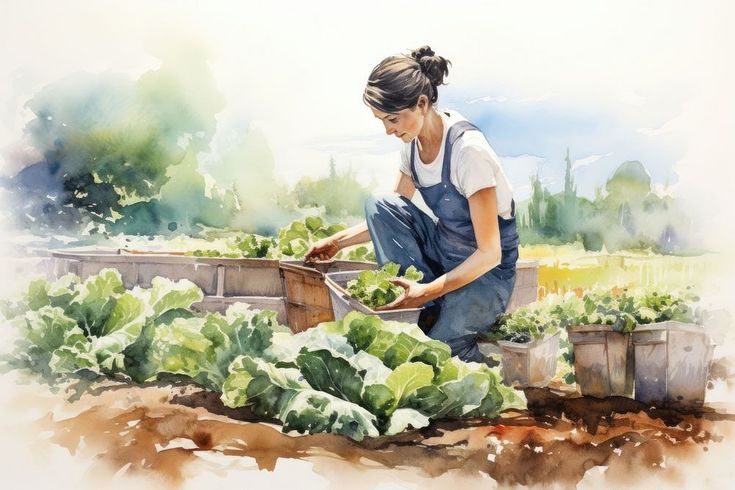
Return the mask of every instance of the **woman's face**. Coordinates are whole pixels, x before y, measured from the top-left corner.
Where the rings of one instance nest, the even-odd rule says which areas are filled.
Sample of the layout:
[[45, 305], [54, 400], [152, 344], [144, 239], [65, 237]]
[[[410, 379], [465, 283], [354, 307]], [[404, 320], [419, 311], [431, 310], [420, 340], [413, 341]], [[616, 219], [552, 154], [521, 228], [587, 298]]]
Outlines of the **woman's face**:
[[387, 135], [394, 135], [406, 143], [414, 139], [420, 132], [424, 124], [425, 110], [422, 108], [426, 105], [424, 101], [420, 99], [418, 104], [412, 108], [402, 110], [396, 113], [387, 113], [371, 107], [374, 116], [382, 121]]

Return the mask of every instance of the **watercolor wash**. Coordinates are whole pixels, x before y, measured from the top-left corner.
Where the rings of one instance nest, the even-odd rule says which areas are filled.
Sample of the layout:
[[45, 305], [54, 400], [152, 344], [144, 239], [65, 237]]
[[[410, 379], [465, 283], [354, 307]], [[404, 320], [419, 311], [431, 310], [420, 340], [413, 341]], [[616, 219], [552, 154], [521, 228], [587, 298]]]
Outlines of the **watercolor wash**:
[[[381, 246], [351, 244], [326, 261], [310, 260], [314, 248], [365, 220], [365, 203], [373, 195], [392, 189], [401, 157], [359, 99], [368, 69], [385, 49], [402, 48], [403, 36], [387, 44], [335, 11], [320, 17], [303, 11], [303, 26], [251, 6], [226, 3], [196, 9], [182, 1], [175, 16], [164, 2], [136, 6], [146, 23], [171, 15], [207, 34], [201, 37], [178, 27], [142, 48], [143, 31], [118, 38], [101, 36], [107, 51], [133, 45], [135, 71], [129, 61], [114, 55], [104, 71], [84, 64], [36, 72], [28, 67], [53, 62], [49, 53], [30, 64], [16, 57], [18, 77], [0, 67], [0, 98], [7, 108], [0, 133], [5, 278], [0, 299], [2, 391], [7, 393], [1, 419], [16, 420], [18, 444], [53, 451], [58, 465], [93, 468], [76, 482], [83, 487], [197, 488], [207, 484], [362, 488], [384, 485], [548, 488], [705, 485], [704, 473], [716, 468], [733, 440], [733, 365], [730, 354], [734, 342], [726, 281], [721, 280], [733, 256], [717, 231], [702, 229], [717, 213], [704, 214], [678, 162], [691, 157], [682, 140], [667, 137], [683, 119], [661, 125], [688, 97], [678, 86], [656, 93], [667, 77], [640, 69], [624, 80], [537, 62], [548, 82], [522, 80], [493, 72], [523, 70], [500, 49], [491, 68], [477, 66], [476, 47], [453, 38], [466, 31], [458, 24], [426, 42], [445, 42], [458, 78], [442, 90], [438, 106], [468, 116], [497, 150], [514, 197], [520, 260], [500, 317], [489, 319], [482, 332], [464, 332], [477, 339], [483, 362], [465, 362], [431, 335], [438, 304], [393, 312], [380, 309], [406, 296], [396, 279], [424, 282], [424, 273], [389, 261], [378, 265]], [[553, 31], [532, 23], [489, 35], [501, 46], [535, 40]], [[38, 486], [57, 466], [11, 472], [10, 487]], [[563, 31], [569, 18], [583, 26], [597, 21], [586, 11], [545, 12]], [[638, 41], [607, 48], [608, 57], [631, 57], [643, 63]], [[323, 44], [316, 32], [342, 37], [360, 49]], [[113, 12], [132, 22], [131, 11], [93, 9], [102, 20]], [[675, 30], [681, 11], [651, 30]], [[725, 488], [733, 474], [706, 473]], [[437, 20], [409, 1], [422, 23]], [[73, 39], [97, 30], [78, 22]], [[479, 8], [476, 20], [496, 18], [490, 7]], [[530, 13], [501, 8], [522, 23]], [[15, 461], [10, 454], [0, 453], [1, 469]], [[610, 21], [599, 26], [604, 34], [620, 29]], [[552, 58], [552, 47], [526, 48]], [[61, 19], [83, 7], [72, 2]], [[421, 197], [412, 200], [422, 211], [429, 208]], [[367, 10], [373, 26], [385, 21]], [[35, 52], [33, 46], [18, 46], [18, 53]]]

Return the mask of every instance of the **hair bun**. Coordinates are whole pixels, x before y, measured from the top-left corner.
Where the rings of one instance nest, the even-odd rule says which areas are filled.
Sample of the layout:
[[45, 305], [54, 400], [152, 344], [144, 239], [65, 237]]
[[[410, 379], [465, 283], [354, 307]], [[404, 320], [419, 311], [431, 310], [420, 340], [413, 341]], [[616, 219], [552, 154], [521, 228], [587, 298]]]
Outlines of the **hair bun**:
[[417, 61], [420, 62], [423, 57], [431, 57], [435, 56], [435, 52], [428, 46], [422, 46], [422, 47], [415, 49], [411, 52], [411, 57]]
[[434, 88], [445, 83], [444, 79], [448, 74], [448, 68], [451, 63], [441, 56], [437, 56], [433, 50], [427, 45], [412, 50], [411, 57], [418, 62], [422, 72], [426, 75]]

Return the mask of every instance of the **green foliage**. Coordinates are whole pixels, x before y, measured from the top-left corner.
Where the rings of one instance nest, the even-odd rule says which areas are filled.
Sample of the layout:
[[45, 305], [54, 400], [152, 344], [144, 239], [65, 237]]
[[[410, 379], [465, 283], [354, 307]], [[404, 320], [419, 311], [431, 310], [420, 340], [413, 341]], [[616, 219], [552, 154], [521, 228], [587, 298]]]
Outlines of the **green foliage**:
[[357, 181], [352, 171], [341, 173], [336, 172], [333, 161], [329, 177], [315, 180], [309, 177], [302, 178], [295, 186], [293, 192], [299, 205], [303, 207], [323, 207], [327, 215], [343, 219], [350, 216], [364, 216], [364, 204], [371, 191]]
[[524, 343], [550, 336], [571, 325], [583, 325], [592, 324], [611, 325], [615, 331], [630, 333], [638, 325], [671, 320], [693, 323], [698, 321], [702, 313], [696, 304], [698, 297], [689, 290], [681, 291], [668, 291], [658, 288], [643, 288], [627, 289], [618, 287], [609, 289], [598, 288], [587, 292], [579, 299], [573, 292], [562, 296], [551, 294], [540, 300], [519, 308], [512, 313], [501, 316], [484, 337], [488, 340], [503, 340]]
[[358, 246], [348, 250], [341, 251], [334, 257], [352, 261], [371, 262], [376, 262], [376, 258], [373, 245], [372, 243], [362, 246]]
[[610, 252], [630, 248], [650, 249], [662, 253], [680, 252], [688, 244], [681, 240], [688, 227], [688, 221], [676, 202], [671, 197], [660, 197], [653, 192], [650, 177], [642, 163], [635, 161], [623, 162], [608, 180], [604, 189], [599, 189], [593, 201], [577, 196], [577, 190], [571, 172], [571, 160], [567, 151], [564, 191], [553, 195], [542, 185], [538, 176], [531, 176], [531, 196], [528, 202], [519, 204], [518, 209], [520, 225], [519, 233], [523, 244], [560, 244], [581, 240], [586, 250], [600, 251], [603, 246]]
[[[212, 248], [206, 249], [199, 249], [186, 253], [190, 255], [208, 257], [251, 258], [302, 259], [311, 246], [317, 241], [330, 236], [344, 229], [345, 224], [327, 224], [323, 218], [314, 216], [294, 221], [279, 230], [276, 238], [254, 234], [238, 232], [231, 233], [221, 236], [212, 236], [211, 231], [207, 237], [211, 239]], [[349, 260], [364, 261], [374, 261], [375, 256], [371, 245], [358, 247], [348, 251], [342, 251], [335, 257]]]
[[[224, 105], [205, 59], [189, 56], [185, 63], [164, 61], [159, 69], [149, 71], [135, 81], [119, 75], [78, 74], [51, 84], [35, 95], [27, 105], [36, 116], [26, 127], [31, 143], [46, 158], [35, 166], [38, 170], [48, 167], [49, 171], [44, 182], [27, 182], [21, 179], [24, 185], [53, 189], [50, 200], [40, 193], [25, 205], [32, 215], [58, 222], [68, 221], [70, 225], [81, 226], [81, 217], [99, 222], [114, 221], [116, 215], [124, 215], [125, 206], [156, 197], [170, 177], [168, 169], [181, 161], [186, 152], [179, 144], [186, 139], [196, 152], [205, 149], [214, 133], [215, 115]], [[29, 180], [37, 180], [28, 172]]]
[[16, 359], [24, 359], [29, 367], [44, 361], [53, 373], [72, 373], [82, 370], [110, 374], [126, 371], [126, 366], [132, 363], [126, 359], [126, 352], [140, 355], [140, 361], [145, 361], [146, 352], [141, 352], [141, 344], [145, 345], [155, 322], [169, 311], [187, 308], [202, 298], [201, 290], [189, 281], [183, 280], [175, 283], [164, 278], [155, 278], [150, 289], [137, 288], [125, 290], [119, 272], [114, 269], [104, 269], [81, 283], [76, 276], [68, 275], [52, 283], [41, 280], [31, 282], [25, 296], [14, 308], [17, 315], [13, 321], [20, 327], [21, 337], [14, 354]]
[[388, 263], [377, 270], [366, 270], [359, 273], [356, 279], [350, 280], [347, 284], [347, 289], [350, 294], [369, 307], [375, 307], [385, 305], [395, 301], [405, 290], [389, 281], [399, 276], [411, 281], [420, 281], [423, 277], [423, 273], [419, 271], [413, 266], [409, 266], [403, 275], [399, 275], [400, 265], [393, 263]]
[[571, 325], [576, 324], [584, 311], [583, 302], [572, 293], [568, 293], [564, 295], [558, 295], [550, 294], [541, 300], [522, 306], [510, 314], [501, 316], [486, 337], [490, 340], [503, 340], [521, 343], [525, 343], [556, 334], [559, 330]]
[[[304, 433], [333, 432], [356, 440], [423, 427], [438, 418], [493, 417], [508, 403], [515, 403], [514, 397], [500, 386], [497, 375], [483, 364], [465, 363], [451, 356], [449, 346], [429, 338], [415, 325], [384, 321], [378, 317], [352, 313], [340, 321], [325, 323], [296, 335], [276, 322], [276, 312], [251, 310], [246, 304], [235, 304], [224, 313], [192, 314], [190, 304], [201, 299], [201, 290], [187, 281], [174, 282], [155, 277], [150, 288], [125, 290], [116, 270], [104, 270], [82, 282], [70, 275], [52, 283], [35, 280], [22, 300], [6, 309], [17, 314], [11, 320], [22, 332], [13, 367], [25, 367], [52, 377], [71, 374], [122, 375], [141, 383], [170, 373], [221, 393], [222, 401], [229, 407], [249, 406], [259, 418], [281, 420], [285, 429]], [[72, 300], [64, 306], [52, 306], [63, 298]]]
[[303, 258], [312, 244], [319, 240], [330, 236], [347, 228], [343, 223], [329, 225], [322, 218], [315, 216], [311, 216], [300, 220], [295, 220], [278, 232], [278, 246], [283, 256], [298, 259]]
[[636, 306], [634, 315], [638, 324], [643, 324], [673, 320], [688, 323], [700, 323], [706, 313], [702, 308], [698, 306], [699, 297], [689, 288], [679, 291], [669, 291], [659, 288], [638, 288], [631, 291]]

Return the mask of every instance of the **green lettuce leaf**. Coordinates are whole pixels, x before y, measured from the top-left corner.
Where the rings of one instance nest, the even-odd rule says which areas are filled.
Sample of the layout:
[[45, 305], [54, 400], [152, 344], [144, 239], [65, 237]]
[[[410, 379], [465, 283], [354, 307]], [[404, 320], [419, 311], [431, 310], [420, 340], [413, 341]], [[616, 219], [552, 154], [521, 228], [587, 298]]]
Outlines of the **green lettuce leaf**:
[[394, 435], [404, 431], [410, 427], [417, 429], [425, 427], [429, 425], [429, 418], [416, 410], [408, 408], [399, 408], [391, 415], [389, 425], [384, 435]]
[[113, 310], [118, 297], [124, 293], [125, 289], [119, 272], [115, 269], [104, 269], [98, 274], [87, 278], [79, 287], [79, 293], [71, 302], [65, 312], [70, 316], [75, 318], [82, 329], [90, 336], [100, 336], [102, 328]]

